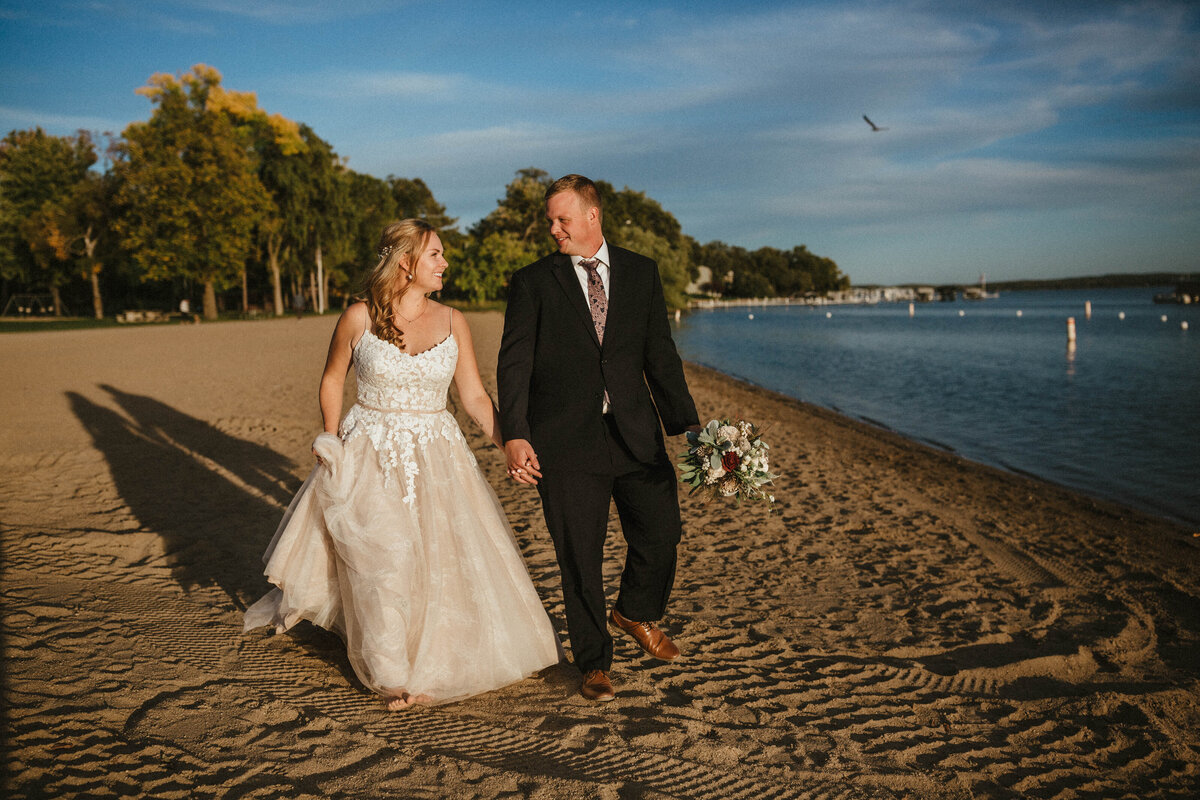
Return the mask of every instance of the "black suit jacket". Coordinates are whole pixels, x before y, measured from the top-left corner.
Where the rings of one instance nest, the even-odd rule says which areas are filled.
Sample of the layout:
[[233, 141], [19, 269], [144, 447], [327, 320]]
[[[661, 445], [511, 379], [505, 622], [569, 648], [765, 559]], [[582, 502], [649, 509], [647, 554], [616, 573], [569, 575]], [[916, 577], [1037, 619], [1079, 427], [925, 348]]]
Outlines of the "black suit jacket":
[[664, 450], [660, 420], [668, 433], [675, 436], [699, 421], [671, 335], [657, 264], [647, 257], [609, 245], [610, 267], [608, 309], [603, 347], [598, 340], [585, 296], [569, 256], [555, 253], [517, 271], [511, 280], [498, 365], [499, 408], [504, 439], [529, 439], [543, 468], [587, 468], [588, 460], [606, 452], [602, 405], [605, 388], [609, 395], [611, 413], [627, 446], [639, 461], [652, 464]]

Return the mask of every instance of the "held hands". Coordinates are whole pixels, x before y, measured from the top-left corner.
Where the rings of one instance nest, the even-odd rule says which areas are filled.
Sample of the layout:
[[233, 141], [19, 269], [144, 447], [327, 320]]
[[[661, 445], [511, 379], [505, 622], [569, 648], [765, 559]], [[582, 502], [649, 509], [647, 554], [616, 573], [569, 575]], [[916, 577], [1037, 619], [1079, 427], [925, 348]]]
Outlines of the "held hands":
[[518, 482], [537, 486], [538, 481], [542, 476], [539, 462], [530, 442], [524, 439], [514, 439], [507, 442], [504, 447], [507, 459], [507, 469], [509, 476]]

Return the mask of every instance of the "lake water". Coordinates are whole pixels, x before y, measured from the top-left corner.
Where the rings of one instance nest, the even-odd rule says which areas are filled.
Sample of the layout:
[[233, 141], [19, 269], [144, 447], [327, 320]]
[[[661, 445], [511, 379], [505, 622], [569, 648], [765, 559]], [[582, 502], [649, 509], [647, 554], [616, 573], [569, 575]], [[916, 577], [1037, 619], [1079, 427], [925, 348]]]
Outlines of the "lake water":
[[[1200, 306], [1154, 305], [1152, 296], [1163, 289], [1013, 292], [981, 301], [918, 303], [911, 318], [907, 302], [872, 306], [760, 307], [691, 312], [675, 329], [676, 342], [683, 357], [761, 386], [874, 423], [987, 464], [1026, 473], [1188, 523], [1200, 524]], [[1067, 347], [1067, 317], [1076, 320], [1076, 347]], [[1092, 316], [1085, 318], [1085, 302], [1091, 300]]]

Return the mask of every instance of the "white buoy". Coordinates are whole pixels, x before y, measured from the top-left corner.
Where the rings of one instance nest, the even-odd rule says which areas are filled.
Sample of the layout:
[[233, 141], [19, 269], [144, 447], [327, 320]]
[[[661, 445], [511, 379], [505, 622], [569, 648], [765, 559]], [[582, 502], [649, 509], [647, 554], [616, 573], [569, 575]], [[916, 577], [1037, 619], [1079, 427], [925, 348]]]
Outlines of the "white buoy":
[[1067, 322], [1067, 339], [1070, 344], [1076, 341], [1076, 332], [1075, 317], [1068, 317]]
[[753, 320], [754, 319], [754, 315], [755, 314], [751, 313], [747, 315], [749, 320]]
[[830, 318], [832, 317], [832, 313], [830, 312], [826, 312], [826, 318]]
[[1181, 329], [1185, 331], [1187, 331], [1189, 327], [1189, 323], [1185, 320], [1186, 321], [1181, 321]]
[[1124, 320], [1125, 318], [1125, 312], [1121, 311], [1118, 315], [1119, 320]]
[[681, 310], [676, 308], [674, 317], [676, 322], [680, 322], [681, 318]]
[[965, 312], [964, 310], [960, 310], [959, 309], [958, 314], [960, 317], [964, 317], [965, 316]]
[[915, 314], [915, 304], [910, 302], [908, 305], [908, 312], [910, 317], [913, 317]]
[[1017, 310], [1016, 312], [1016, 316], [1018, 317], [1022, 317], [1023, 315], [1023, 311], [1021, 310]]
[[1168, 321], [1168, 316], [1166, 315], [1162, 315], [1161, 317], [1161, 321], [1165, 323], [1166, 322]]
[[1087, 319], [1090, 319], [1092, 315], [1092, 308], [1090, 300], [1085, 301], [1085, 315]]

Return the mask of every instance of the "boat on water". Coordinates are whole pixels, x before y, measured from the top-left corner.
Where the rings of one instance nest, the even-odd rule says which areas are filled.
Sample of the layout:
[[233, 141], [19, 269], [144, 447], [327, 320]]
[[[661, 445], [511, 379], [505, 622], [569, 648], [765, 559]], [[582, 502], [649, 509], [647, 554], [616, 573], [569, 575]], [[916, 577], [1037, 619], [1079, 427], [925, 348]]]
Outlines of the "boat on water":
[[1173, 292], [1155, 294], [1153, 298], [1154, 303], [1188, 305], [1194, 303], [1200, 303], [1200, 281], [1184, 281], [1177, 284]]
[[981, 273], [978, 286], [970, 286], [962, 288], [962, 297], [966, 300], [972, 300], [993, 299], [999, 297], [999, 292], [988, 292], [985, 275]]

